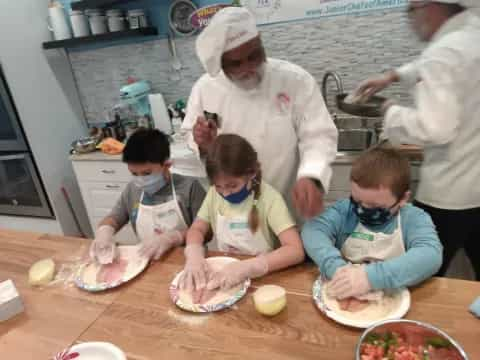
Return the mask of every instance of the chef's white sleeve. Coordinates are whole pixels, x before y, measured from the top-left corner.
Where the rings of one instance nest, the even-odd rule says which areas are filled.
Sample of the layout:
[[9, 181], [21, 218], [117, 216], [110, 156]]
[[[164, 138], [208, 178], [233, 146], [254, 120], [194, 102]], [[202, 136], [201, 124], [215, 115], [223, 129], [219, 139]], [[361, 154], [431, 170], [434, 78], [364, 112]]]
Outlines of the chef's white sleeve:
[[395, 72], [398, 76], [401, 82], [405, 84], [408, 87], [414, 87], [417, 82], [418, 82], [419, 78], [419, 72], [417, 60], [412, 62], [408, 63], [396, 69], [395, 68]]
[[193, 138], [193, 128], [199, 116], [203, 116], [203, 112], [204, 108], [202, 101], [200, 89], [202, 80], [201, 77], [194, 85], [188, 100], [186, 108], [186, 114], [184, 119], [182, 123], [181, 130], [187, 132], [187, 142], [190, 149], [192, 149], [199, 157], [199, 151], [198, 147]]
[[415, 109], [397, 105], [391, 106], [385, 114], [384, 132], [391, 142], [395, 144], [407, 143], [425, 146], [447, 144], [455, 138], [458, 132], [461, 107], [456, 83], [461, 80], [456, 78], [455, 70], [458, 63], [458, 56], [452, 49], [442, 49], [422, 60], [418, 67], [419, 76], [421, 80], [415, 85]]
[[326, 193], [328, 191], [332, 174], [331, 163], [335, 160], [337, 151], [338, 133], [337, 129], [328, 111], [318, 85], [314, 78], [310, 74], [306, 73], [302, 78], [296, 97], [295, 120], [300, 158], [300, 162], [298, 171], [297, 178], [307, 177], [316, 179], [320, 181]]

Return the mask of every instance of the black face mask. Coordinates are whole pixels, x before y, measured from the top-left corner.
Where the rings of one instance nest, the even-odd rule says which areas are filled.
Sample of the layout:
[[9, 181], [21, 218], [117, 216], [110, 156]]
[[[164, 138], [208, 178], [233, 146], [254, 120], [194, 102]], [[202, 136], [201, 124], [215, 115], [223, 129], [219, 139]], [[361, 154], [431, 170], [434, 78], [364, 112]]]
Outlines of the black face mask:
[[366, 208], [356, 201], [351, 196], [350, 198], [351, 204], [355, 213], [363, 225], [372, 226], [377, 226], [385, 224], [391, 220], [395, 215], [391, 213], [391, 209], [395, 207], [401, 200], [399, 200], [389, 208], [375, 207], [377, 208]]

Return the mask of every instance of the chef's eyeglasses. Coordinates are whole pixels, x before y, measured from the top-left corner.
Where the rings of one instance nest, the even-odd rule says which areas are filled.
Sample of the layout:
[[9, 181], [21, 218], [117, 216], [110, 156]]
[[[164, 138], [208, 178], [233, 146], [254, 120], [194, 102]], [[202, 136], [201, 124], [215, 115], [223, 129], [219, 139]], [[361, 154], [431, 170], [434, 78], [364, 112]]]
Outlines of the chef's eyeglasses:
[[252, 51], [248, 56], [241, 60], [226, 60], [222, 58], [222, 67], [225, 71], [229, 72], [230, 71], [234, 71], [238, 68], [245, 62], [251, 63], [256, 65], [262, 63], [265, 58], [265, 51], [263, 46], [259, 46]]

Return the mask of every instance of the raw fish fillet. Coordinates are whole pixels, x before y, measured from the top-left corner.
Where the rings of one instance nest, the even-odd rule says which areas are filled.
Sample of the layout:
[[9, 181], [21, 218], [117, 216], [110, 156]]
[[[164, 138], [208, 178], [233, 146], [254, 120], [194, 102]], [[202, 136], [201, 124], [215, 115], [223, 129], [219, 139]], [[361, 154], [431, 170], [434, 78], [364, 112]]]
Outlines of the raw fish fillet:
[[368, 306], [369, 301], [359, 300], [352, 297], [342, 300], [337, 300], [339, 305], [341, 309], [345, 311], [356, 312], [360, 311], [364, 309]]
[[128, 264], [128, 260], [120, 258], [119, 259], [115, 259], [113, 263], [105, 265], [103, 265], [97, 275], [97, 283], [107, 283], [109, 284], [114, 283], [122, 279]]

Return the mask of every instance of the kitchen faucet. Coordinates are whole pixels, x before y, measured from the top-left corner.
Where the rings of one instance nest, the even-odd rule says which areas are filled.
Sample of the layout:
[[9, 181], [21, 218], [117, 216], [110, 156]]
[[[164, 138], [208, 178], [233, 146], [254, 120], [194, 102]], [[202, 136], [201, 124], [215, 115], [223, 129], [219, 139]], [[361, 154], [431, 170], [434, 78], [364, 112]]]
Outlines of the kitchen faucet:
[[[339, 74], [333, 71], [327, 71], [324, 76], [322, 82], [322, 95], [325, 102], [327, 105], [327, 82], [329, 78], [329, 77], [333, 77], [336, 83], [337, 89], [337, 95], [340, 94], [344, 93], [343, 83]], [[335, 123], [337, 119], [337, 114], [334, 112], [332, 116]]]

